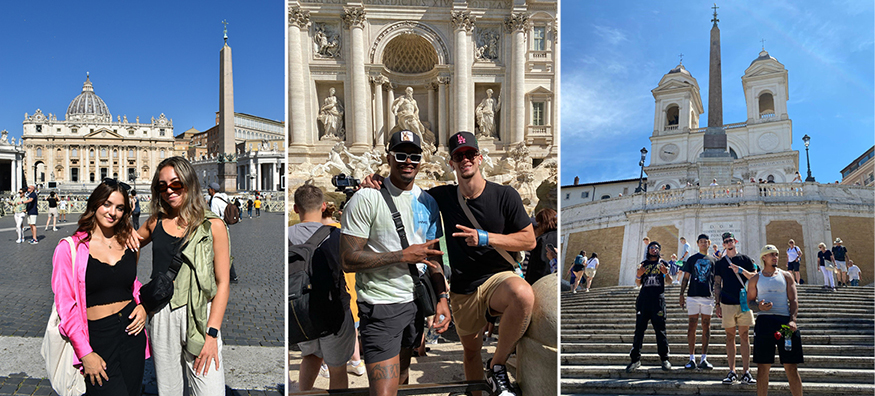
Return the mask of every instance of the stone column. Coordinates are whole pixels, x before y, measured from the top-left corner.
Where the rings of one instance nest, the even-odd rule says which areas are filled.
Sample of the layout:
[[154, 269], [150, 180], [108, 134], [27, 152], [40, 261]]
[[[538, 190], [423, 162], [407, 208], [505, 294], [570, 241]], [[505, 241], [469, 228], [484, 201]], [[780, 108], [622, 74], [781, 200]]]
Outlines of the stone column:
[[469, 86], [471, 78], [471, 62], [469, 56], [469, 43], [468, 34], [473, 31], [475, 19], [475, 17], [471, 16], [470, 11], [453, 11], [452, 16], [455, 38], [454, 43], [455, 49], [454, 74], [455, 80], [454, 99], [455, 109], [456, 131], [462, 131], [467, 130], [471, 111], [469, 100]]
[[365, 72], [365, 58], [364, 27], [366, 19], [363, 7], [348, 6], [344, 8], [343, 22], [345, 27], [350, 29], [350, 72], [354, 106], [352, 133], [347, 135], [352, 137], [350, 148], [370, 149], [370, 145], [367, 141], [369, 121], [367, 117], [367, 80]]
[[388, 135], [393, 130], [396, 125], [396, 119], [394, 114], [392, 111], [392, 105], [395, 99], [394, 92], [394, 85], [388, 81], [386, 84], [387, 88], [388, 98], [388, 104], [386, 112], [387, 120], [386, 134]]
[[68, 144], [63, 146], [64, 158], [65, 170], [64, 181], [69, 183], [70, 181], [70, 163], [69, 152], [70, 148]]
[[437, 130], [435, 123], [436, 123], [435, 111], [436, 93], [436, 83], [433, 82], [428, 84], [427, 88], [428, 90], [428, 99], [427, 108], [428, 112], [427, 119], [429, 123], [429, 127], [433, 133]]
[[436, 147], [442, 147], [445, 143], [451, 134], [448, 129], [448, 109], [447, 86], [450, 82], [449, 77], [441, 76], [443, 77], [438, 77], [438, 121], [436, 141]]
[[304, 69], [306, 65], [306, 60], [303, 56], [303, 50], [301, 38], [301, 29], [307, 29], [310, 23], [309, 18], [309, 11], [303, 10], [297, 6], [291, 6], [289, 10], [289, 38], [288, 42], [289, 64], [289, 107], [288, 111], [289, 123], [289, 146], [301, 146], [312, 143], [311, 139], [314, 134], [307, 131], [307, 121], [308, 117], [304, 112], [305, 93], [307, 86], [304, 77]]
[[505, 24], [507, 29], [512, 35], [511, 78], [511, 93], [510, 98], [511, 104], [511, 126], [509, 136], [510, 138], [508, 143], [513, 144], [525, 140], [525, 117], [526, 113], [525, 92], [526, 41], [525, 35], [529, 25], [529, 14], [525, 13], [515, 13], [506, 19]]
[[374, 120], [374, 144], [378, 146], [384, 144], [386, 140], [385, 135], [387, 131], [383, 131], [384, 124], [384, 120], [386, 117], [383, 106], [383, 84], [387, 78], [381, 75], [372, 76], [374, 95], [374, 110], [373, 114]]

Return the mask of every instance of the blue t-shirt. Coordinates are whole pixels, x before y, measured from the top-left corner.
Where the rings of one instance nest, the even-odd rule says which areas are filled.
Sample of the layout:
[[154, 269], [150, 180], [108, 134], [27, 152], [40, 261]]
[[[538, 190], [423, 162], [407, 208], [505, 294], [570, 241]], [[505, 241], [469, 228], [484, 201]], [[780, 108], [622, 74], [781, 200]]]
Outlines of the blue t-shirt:
[[38, 204], [38, 193], [35, 191], [26, 195], [26, 199], [30, 199], [33, 198], [31, 202], [27, 203], [27, 215], [38, 215], [37, 202]]

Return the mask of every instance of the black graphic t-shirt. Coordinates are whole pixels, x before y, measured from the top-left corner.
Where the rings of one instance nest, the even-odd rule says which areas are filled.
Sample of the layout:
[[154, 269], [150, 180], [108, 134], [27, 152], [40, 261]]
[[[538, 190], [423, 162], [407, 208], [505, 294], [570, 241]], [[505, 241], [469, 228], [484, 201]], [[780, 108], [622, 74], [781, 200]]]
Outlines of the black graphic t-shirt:
[[642, 297], [651, 298], [656, 298], [664, 294], [665, 275], [660, 271], [659, 266], [660, 262], [668, 268], [668, 263], [661, 259], [656, 261], [645, 261], [641, 264], [645, 271], [641, 278], [641, 288], [639, 294], [639, 301]]
[[831, 262], [832, 260], [832, 252], [829, 250], [823, 250], [825, 251], [818, 252], [819, 267], [820, 266], [825, 266], [825, 261], [827, 261]]
[[687, 260], [681, 270], [690, 274], [688, 296], [693, 297], [712, 297], [716, 267], [716, 259], [709, 255], [704, 255], [700, 253], [696, 253]]
[[720, 300], [722, 304], [731, 305], [739, 305], [739, 293], [744, 285], [738, 281], [739, 276], [746, 285], [747, 279], [739, 273], [737, 278], [735, 273], [730, 266], [730, 262], [748, 271], [752, 272], [757, 271], [757, 267], [751, 258], [745, 255], [738, 254], [730, 259], [727, 255], [725, 256], [716, 263], [716, 274], [722, 277], [722, 288]]

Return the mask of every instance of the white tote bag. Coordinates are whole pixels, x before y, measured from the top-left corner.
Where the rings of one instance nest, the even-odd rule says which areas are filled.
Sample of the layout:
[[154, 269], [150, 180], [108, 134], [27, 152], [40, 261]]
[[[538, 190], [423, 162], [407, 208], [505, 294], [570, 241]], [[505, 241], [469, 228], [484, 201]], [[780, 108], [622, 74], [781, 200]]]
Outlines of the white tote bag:
[[[52, 311], [46, 329], [41, 349], [41, 354], [45, 360], [48, 377], [54, 390], [61, 396], [80, 396], [86, 392], [84, 377], [72, 364], [76, 358], [74, 350], [70, 341], [62, 336], [59, 331], [60, 318], [53, 302]], [[74, 243], [71, 237], [64, 238], [70, 246], [74, 278], [75, 276], [75, 267], [76, 251]]]

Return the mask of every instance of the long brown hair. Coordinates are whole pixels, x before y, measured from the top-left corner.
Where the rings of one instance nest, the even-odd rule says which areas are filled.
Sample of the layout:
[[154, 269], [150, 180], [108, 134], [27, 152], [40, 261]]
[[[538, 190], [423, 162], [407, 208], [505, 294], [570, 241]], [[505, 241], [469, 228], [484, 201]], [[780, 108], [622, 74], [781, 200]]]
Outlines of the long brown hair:
[[113, 186], [108, 185], [105, 181], [99, 184], [90, 195], [87, 201], [85, 210], [78, 221], [78, 227], [77, 232], [84, 232], [88, 235], [79, 242], [90, 241], [93, 230], [97, 223], [96, 216], [96, 212], [99, 207], [105, 203], [113, 192], [118, 192], [122, 195], [124, 202], [124, 211], [121, 217], [113, 227], [114, 237], [120, 244], [125, 244], [132, 231], [131, 216], [132, 208], [128, 193], [127, 188], [117, 181]]
[[173, 211], [169, 204], [163, 198], [162, 192], [158, 188], [160, 171], [169, 166], [173, 168], [179, 180], [184, 186], [183, 202], [177, 214], [187, 228], [183, 239], [187, 239], [204, 220], [205, 202], [200, 193], [200, 184], [196, 172], [190, 162], [183, 157], [175, 156], [161, 161], [157, 167], [151, 185], [152, 199], [150, 203], [152, 217], [161, 214], [166, 217]]
[[535, 219], [538, 225], [534, 231], [536, 236], [539, 236], [548, 231], [555, 230], [557, 229], [557, 213], [554, 209], [548, 208], [544, 208], [536, 214]]

